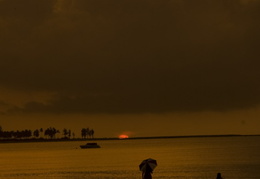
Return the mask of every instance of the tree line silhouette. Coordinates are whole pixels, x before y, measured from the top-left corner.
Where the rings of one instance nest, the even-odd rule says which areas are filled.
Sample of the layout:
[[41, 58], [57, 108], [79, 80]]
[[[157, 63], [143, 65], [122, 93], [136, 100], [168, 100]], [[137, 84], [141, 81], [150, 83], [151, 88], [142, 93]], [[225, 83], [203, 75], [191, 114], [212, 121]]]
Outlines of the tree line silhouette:
[[[36, 138], [36, 139], [40, 138], [53, 139], [57, 138], [57, 134], [60, 134], [64, 136], [60, 138], [63, 139], [68, 139], [75, 138], [75, 133], [70, 130], [65, 128], [61, 131], [53, 127], [50, 127], [46, 129], [40, 128], [41, 129], [29, 130], [27, 129], [19, 131], [20, 130], [12, 131], [4, 131], [0, 125], [0, 139], [25, 139]], [[83, 139], [90, 138], [94, 138], [94, 130], [92, 129], [86, 128], [82, 128], [81, 132], [81, 136]]]

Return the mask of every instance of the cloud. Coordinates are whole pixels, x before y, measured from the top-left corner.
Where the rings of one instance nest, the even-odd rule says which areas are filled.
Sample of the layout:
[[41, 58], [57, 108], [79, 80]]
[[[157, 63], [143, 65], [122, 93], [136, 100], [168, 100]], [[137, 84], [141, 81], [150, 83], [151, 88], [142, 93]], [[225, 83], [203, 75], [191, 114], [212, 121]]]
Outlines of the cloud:
[[41, 1], [36, 3], [28, 0], [23, 4], [19, 3], [14, 6], [5, 0], [0, 2], [3, 6], [2, 10], [16, 8], [11, 14], [8, 10], [0, 11], [0, 20], [4, 27], [1, 44], [1, 69], [0, 76], [1, 86], [7, 89], [13, 89], [35, 93], [41, 91], [45, 91], [56, 95], [50, 100], [43, 101], [28, 100], [24, 106], [19, 106], [8, 111], [41, 112], [74, 112], [97, 113], [140, 113], [209, 110], [230, 110], [258, 106], [260, 101], [258, 76], [259, 56], [257, 47], [259, 40], [259, 12], [260, 3], [255, 2], [254, 6], [245, 6], [238, 1], [228, 3], [217, 1], [165, 1], [159, 2], [143, 1], [93, 1], [89, 0], [59, 1]]

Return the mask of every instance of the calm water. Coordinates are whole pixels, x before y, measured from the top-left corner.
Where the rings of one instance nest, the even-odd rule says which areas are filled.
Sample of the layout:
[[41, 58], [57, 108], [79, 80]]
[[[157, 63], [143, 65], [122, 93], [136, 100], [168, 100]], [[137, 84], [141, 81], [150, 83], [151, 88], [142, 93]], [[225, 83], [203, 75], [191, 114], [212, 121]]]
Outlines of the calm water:
[[179, 179], [191, 178], [202, 179], [215, 179], [218, 172], [221, 172], [225, 179], [237, 179], [241, 178], [246, 179], [260, 179], [260, 137], [217, 137], [215, 138], [189, 138], [167, 139], [131, 140], [101, 141], [97, 143], [101, 145], [101, 149], [80, 149], [79, 146], [86, 143], [82, 142], [70, 142], [26, 143], [0, 144], [0, 178], [9, 179], [16, 179], [53, 178], [57, 179], [68, 178], [82, 179], [86, 178], [91, 179], [141, 179], [141, 174], [137, 167], [143, 159], [150, 158], [157, 159], [158, 165], [153, 174], [153, 179]]

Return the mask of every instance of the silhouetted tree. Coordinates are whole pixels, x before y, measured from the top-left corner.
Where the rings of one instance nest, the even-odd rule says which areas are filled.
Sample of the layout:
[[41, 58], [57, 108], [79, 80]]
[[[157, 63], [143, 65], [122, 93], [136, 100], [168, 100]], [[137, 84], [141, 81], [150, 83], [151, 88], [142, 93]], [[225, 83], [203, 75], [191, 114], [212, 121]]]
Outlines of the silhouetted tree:
[[82, 128], [81, 133], [82, 138], [86, 138], [87, 134], [87, 129], [86, 128]]
[[57, 132], [58, 134], [58, 132], [55, 128], [49, 127], [51, 128], [46, 129], [44, 133], [45, 136], [49, 136], [52, 140], [55, 136]]
[[18, 130], [15, 132], [11, 131], [11, 133], [12, 137], [17, 138], [30, 138], [32, 135], [32, 131], [30, 130], [25, 129], [27, 130], [18, 131]]
[[11, 131], [2, 131], [2, 137], [5, 138], [12, 138], [13, 137], [13, 133], [15, 132]]
[[26, 130], [24, 131], [23, 132], [23, 137], [28, 138], [32, 137], [32, 131], [30, 130]]
[[[57, 133], [60, 133], [60, 131], [55, 129], [54, 127], [50, 127], [45, 130], [42, 129], [44, 128], [37, 129], [32, 132], [33, 131], [26, 129], [27, 130], [18, 131], [20, 130], [14, 131], [4, 131], [0, 125], [0, 138], [5, 138], [9, 139], [14, 138], [31, 138], [32, 136], [37, 138], [39, 137], [41, 133], [45, 136], [50, 138], [53, 139]], [[91, 137], [89, 138], [94, 138], [94, 130], [92, 129], [86, 128], [82, 128], [81, 133], [82, 138], [86, 138]], [[65, 129], [64, 127], [63, 131], [63, 134], [65, 138], [71, 138], [71, 135], [74, 139], [75, 135], [76, 134], [69, 129]]]
[[86, 128], [82, 128], [81, 133], [82, 138], [86, 138], [90, 137], [93, 138], [94, 136], [94, 130], [92, 129]]
[[68, 138], [69, 134], [69, 131], [71, 130], [67, 130], [65, 127], [63, 130], [63, 132], [64, 138]]
[[39, 137], [40, 132], [37, 128], [33, 133], [33, 136], [37, 138]]

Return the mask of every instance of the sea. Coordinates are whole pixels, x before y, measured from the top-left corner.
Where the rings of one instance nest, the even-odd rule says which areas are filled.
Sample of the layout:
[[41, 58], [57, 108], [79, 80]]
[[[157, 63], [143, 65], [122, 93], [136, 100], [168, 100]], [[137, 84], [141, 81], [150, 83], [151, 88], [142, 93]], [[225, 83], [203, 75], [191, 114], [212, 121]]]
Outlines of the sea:
[[78, 146], [85, 144], [87, 141], [53, 142], [10, 143], [4, 143], [0, 144], [0, 178], [3, 179], [63, 179], [141, 179], [141, 171], [139, 171], [139, 165], [144, 159], [151, 158], [157, 160], [157, 166], [152, 173], [153, 179], [215, 179], [219, 171], [224, 179], [260, 179], [260, 136], [233, 136], [231, 137], [204, 137], [152, 139], [112, 140], [105, 140], [91, 141], [99, 144], [102, 148], [90, 149], [82, 149]]

